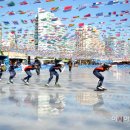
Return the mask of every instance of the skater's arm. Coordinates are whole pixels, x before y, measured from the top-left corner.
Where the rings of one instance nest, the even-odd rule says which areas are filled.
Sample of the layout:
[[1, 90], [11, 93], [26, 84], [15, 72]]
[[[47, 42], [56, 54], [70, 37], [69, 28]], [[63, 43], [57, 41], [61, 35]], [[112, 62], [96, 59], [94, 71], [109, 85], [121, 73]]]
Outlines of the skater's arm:
[[61, 68], [59, 68], [59, 71], [62, 72]]

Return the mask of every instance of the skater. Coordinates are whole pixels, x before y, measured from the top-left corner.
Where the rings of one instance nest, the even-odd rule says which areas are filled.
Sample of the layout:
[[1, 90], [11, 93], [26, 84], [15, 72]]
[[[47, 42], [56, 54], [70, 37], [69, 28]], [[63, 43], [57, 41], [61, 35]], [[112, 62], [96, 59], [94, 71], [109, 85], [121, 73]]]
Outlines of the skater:
[[37, 75], [41, 75], [40, 74], [41, 63], [39, 59], [38, 61], [38, 58], [35, 58], [35, 60], [34, 64], [37, 66], [36, 71]]
[[65, 64], [61, 61], [55, 65], [51, 66], [49, 70], [50, 74], [50, 78], [49, 78], [47, 83], [46, 86], [49, 86], [49, 84], [53, 78], [53, 74], [54, 75], [56, 76], [55, 85], [57, 86], [61, 86], [58, 84], [59, 76], [59, 75], [56, 70], [59, 70], [61, 73], [61, 69], [64, 65]]
[[18, 68], [17, 62], [14, 62], [14, 64], [11, 60], [10, 62], [9, 73], [10, 73], [9, 82], [7, 83], [12, 83], [13, 85], [13, 79], [15, 76], [16, 75], [15, 68]]
[[69, 72], [71, 72], [73, 63], [71, 62], [73, 61], [69, 60], [68, 65], [69, 68]]
[[2, 67], [0, 63], [0, 79], [1, 81], [2, 73]]
[[102, 74], [99, 72], [105, 72], [103, 71], [110, 70], [108, 69], [112, 66], [110, 65], [104, 64], [100, 66], [95, 68], [93, 72], [94, 75], [98, 78], [99, 78], [98, 84], [96, 90], [98, 91], [102, 91], [107, 90], [103, 87], [102, 86], [104, 78]]
[[26, 84], [29, 85], [29, 80], [32, 76], [32, 74], [30, 70], [33, 70], [37, 68], [37, 66], [35, 65], [29, 65], [25, 67], [24, 70], [26, 73], [27, 75], [28, 76], [21, 80]]
[[0, 61], [0, 81], [4, 70], [3, 69], [3, 65], [1, 63]]

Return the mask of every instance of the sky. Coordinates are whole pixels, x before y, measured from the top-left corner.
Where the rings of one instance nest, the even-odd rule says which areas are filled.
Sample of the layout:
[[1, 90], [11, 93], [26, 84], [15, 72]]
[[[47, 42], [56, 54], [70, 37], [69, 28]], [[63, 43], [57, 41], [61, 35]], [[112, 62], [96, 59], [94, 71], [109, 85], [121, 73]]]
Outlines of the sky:
[[[15, 2], [15, 6], [11, 7], [8, 7], [7, 4], [12, 0], [0, 0], [0, 6], [3, 6], [3, 8], [0, 8], [0, 23], [2, 24], [3, 30], [3, 32], [9, 31], [3, 28], [8, 26], [10, 29], [14, 29], [11, 27], [16, 27], [16, 29], [22, 28], [35, 30], [34, 29], [34, 27], [30, 21], [29, 22], [28, 24], [23, 24], [22, 25], [21, 20], [27, 20], [34, 19], [36, 14], [31, 15], [33, 16], [28, 16], [28, 12], [27, 14], [20, 15], [22, 14], [17, 14], [10, 16], [6, 13], [9, 11], [15, 11], [13, 12], [17, 13], [18, 10], [27, 11], [35, 11], [33, 12], [37, 13], [38, 8], [42, 8], [46, 10], [46, 11], [50, 11], [50, 8], [59, 6], [59, 10], [56, 12], [54, 12], [55, 16], [61, 19], [64, 18], [68, 18], [67, 20], [63, 21], [62, 20], [63, 24], [65, 24], [69, 31], [73, 32], [73, 29], [77, 28], [79, 23], [83, 23], [86, 25], [93, 23], [92, 27], [93, 26], [99, 28], [101, 28], [101, 30], [105, 30], [111, 34], [115, 36], [117, 33], [121, 33], [121, 38], [124, 39], [126, 38], [127, 40], [130, 36], [130, 31], [128, 26], [130, 26], [130, 12], [129, 14], [125, 14], [122, 16], [120, 16], [116, 17], [115, 15], [111, 15], [111, 17], [103, 17], [106, 15], [110, 12], [112, 12], [116, 11], [117, 14], [120, 14], [122, 10], [123, 11], [127, 11], [126, 10], [130, 11], [130, 2], [127, 4], [122, 4], [106, 5], [110, 0], [64, 0], [56, 0], [53, 2], [46, 2], [46, 0], [40, 0], [41, 2], [42, 3], [32, 4], [36, 1], [34, 0], [25, 0], [30, 4], [24, 5], [20, 5], [19, 3], [24, 1], [22, 0], [13, 0], [11, 1]], [[99, 7], [100, 8], [90, 8], [91, 5], [96, 2], [102, 2], [101, 6], [100, 4]], [[65, 12], [63, 12], [63, 10], [65, 6], [73, 6], [71, 11]], [[77, 9], [76, 8], [84, 4], [88, 5], [87, 6], [86, 8], [80, 11]], [[91, 17], [85, 20], [81, 19], [87, 14], [91, 14]], [[73, 22], [71, 21], [73, 16], [79, 16], [81, 17], [74, 20], [76, 21]], [[120, 23], [120, 20], [122, 19], [126, 19], [127, 17], [127, 21], [125, 22], [121, 22], [122, 23], [118, 25], [114, 23]], [[11, 22], [16, 19], [19, 23], [19, 25], [15, 25]], [[95, 17], [97, 13], [100, 13], [103, 12], [103, 16]], [[9, 21], [10, 23], [10, 25], [4, 25], [3, 21]], [[76, 25], [72, 27], [68, 27], [69, 24], [73, 24]], [[100, 22], [105, 22], [104, 24], [100, 24]], [[119, 2], [124, 1], [126, 0], [119, 0]], [[110, 21], [112, 20], [117, 20], [114, 22]], [[110, 30], [114, 30], [115, 28], [115, 31], [108, 31]], [[125, 34], [125, 38], [124, 36]]]

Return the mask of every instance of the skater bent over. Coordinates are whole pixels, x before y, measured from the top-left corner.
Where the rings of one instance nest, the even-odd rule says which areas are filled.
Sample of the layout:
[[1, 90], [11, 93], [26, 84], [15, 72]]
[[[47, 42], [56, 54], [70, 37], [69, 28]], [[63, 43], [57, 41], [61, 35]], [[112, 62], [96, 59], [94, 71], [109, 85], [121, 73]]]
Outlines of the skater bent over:
[[34, 62], [37, 67], [36, 70], [37, 75], [40, 75], [40, 71], [41, 65], [40, 59], [39, 61], [38, 58], [35, 58], [35, 62]]
[[18, 68], [17, 62], [12, 63], [14, 62], [10, 62], [9, 73], [10, 73], [9, 82], [7, 83], [13, 83], [13, 79], [15, 76], [16, 75], [15, 68]]
[[2, 76], [3, 71], [1, 63], [0, 64], [0, 81]]
[[112, 66], [110, 65], [104, 64], [100, 66], [95, 68], [93, 72], [94, 75], [98, 78], [99, 78], [98, 84], [96, 90], [98, 91], [102, 91], [107, 90], [103, 87], [101, 87], [103, 83], [104, 78], [103, 75], [99, 72], [105, 72], [103, 71], [110, 70], [108, 69]]
[[60, 85], [57, 84], [59, 79], [59, 75], [56, 70], [59, 70], [61, 73], [61, 69], [64, 65], [64, 63], [62, 61], [60, 62], [55, 65], [51, 66], [49, 70], [50, 74], [50, 78], [49, 78], [47, 83], [46, 86], [49, 86], [49, 84], [53, 78], [53, 75], [57, 76], [56, 77], [55, 85], [58, 86]]
[[24, 81], [24, 83], [29, 84], [29, 80], [32, 76], [32, 74], [30, 70], [33, 70], [37, 68], [35, 65], [29, 65], [25, 67], [24, 70], [26, 73], [27, 75], [28, 76], [21, 80]]

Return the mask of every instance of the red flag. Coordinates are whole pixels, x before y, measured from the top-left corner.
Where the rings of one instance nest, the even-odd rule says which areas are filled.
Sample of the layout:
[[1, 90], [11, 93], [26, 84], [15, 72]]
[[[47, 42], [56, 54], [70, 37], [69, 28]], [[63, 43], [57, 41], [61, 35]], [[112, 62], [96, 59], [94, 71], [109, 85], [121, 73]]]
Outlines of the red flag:
[[20, 2], [20, 5], [27, 5], [29, 3], [25, 1], [22, 2]]
[[71, 11], [72, 7], [73, 6], [65, 6], [63, 11], [66, 12], [67, 11]]
[[88, 14], [84, 15], [84, 17], [90, 17], [91, 15], [92, 14]]
[[116, 11], [115, 11], [111, 13], [114, 15], [116, 15]]
[[78, 26], [80, 27], [84, 27], [84, 23], [79, 23]]
[[120, 33], [117, 33], [116, 36], [119, 37], [120, 37]]
[[11, 11], [12, 12], [8, 12], [9, 15], [15, 15], [15, 12]]
[[2, 6], [0, 6], [0, 9], [4, 7]]
[[15, 34], [15, 31], [11, 31], [11, 34]]

